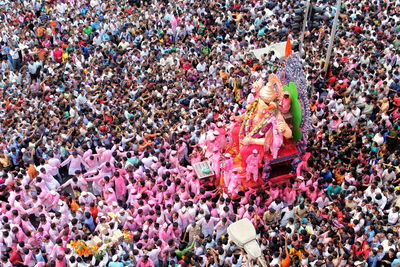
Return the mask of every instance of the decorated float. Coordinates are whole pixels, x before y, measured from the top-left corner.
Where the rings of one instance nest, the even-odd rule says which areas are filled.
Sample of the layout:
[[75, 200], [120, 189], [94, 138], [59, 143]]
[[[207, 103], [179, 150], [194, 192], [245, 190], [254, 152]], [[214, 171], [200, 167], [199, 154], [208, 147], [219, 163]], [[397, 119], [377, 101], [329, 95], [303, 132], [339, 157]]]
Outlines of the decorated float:
[[[246, 110], [239, 116], [232, 118], [229, 128], [230, 141], [224, 148], [225, 153], [220, 184], [229, 194], [233, 194], [239, 190], [249, 187], [260, 187], [268, 181], [275, 183], [284, 182], [296, 175], [296, 166], [306, 158], [305, 151], [305, 145], [307, 141], [307, 133], [310, 129], [310, 118], [309, 103], [307, 97], [307, 89], [305, 76], [302, 65], [297, 56], [292, 55], [287, 58], [285, 66], [264, 80], [260, 79], [253, 83], [251, 93], [253, 97], [248, 98]], [[224, 168], [224, 167], [233, 165], [233, 167]]]

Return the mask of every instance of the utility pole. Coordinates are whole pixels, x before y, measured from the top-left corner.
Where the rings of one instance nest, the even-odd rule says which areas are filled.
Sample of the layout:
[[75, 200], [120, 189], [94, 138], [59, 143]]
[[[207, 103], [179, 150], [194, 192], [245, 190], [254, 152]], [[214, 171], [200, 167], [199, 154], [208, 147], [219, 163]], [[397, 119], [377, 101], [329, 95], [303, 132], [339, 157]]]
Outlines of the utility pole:
[[301, 57], [304, 53], [303, 47], [304, 43], [304, 33], [307, 25], [309, 13], [309, 9], [311, 4], [311, 0], [308, 0], [306, 6], [303, 22], [303, 25], [301, 33], [300, 40], [299, 49], [300, 55]]
[[330, 58], [332, 53], [333, 46], [334, 40], [335, 42], [335, 37], [337, 26], [338, 20], [340, 13], [341, 6], [342, 0], [338, 0], [337, 3], [335, 16], [334, 21], [331, 32], [329, 44], [327, 53], [325, 61], [324, 70], [325, 74], [327, 72], [329, 65]]

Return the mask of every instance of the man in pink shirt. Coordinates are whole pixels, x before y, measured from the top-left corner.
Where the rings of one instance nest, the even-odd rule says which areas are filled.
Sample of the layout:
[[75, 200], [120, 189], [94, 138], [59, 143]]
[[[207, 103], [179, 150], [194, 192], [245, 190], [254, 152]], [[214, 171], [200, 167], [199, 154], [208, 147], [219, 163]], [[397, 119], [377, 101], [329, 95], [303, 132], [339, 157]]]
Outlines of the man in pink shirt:
[[258, 180], [259, 172], [260, 156], [257, 150], [255, 148], [252, 152], [252, 154], [247, 157], [246, 162], [247, 166], [246, 167], [246, 181], [250, 181], [252, 178], [255, 182], [256, 181]]
[[72, 189], [78, 188], [82, 191], [80, 192], [87, 191], [88, 191], [88, 183], [80, 173], [80, 170], [77, 170], [76, 176], [73, 177], [59, 187], [59, 190], [65, 188], [69, 186], [71, 186]]
[[232, 178], [232, 171], [234, 168], [234, 163], [231, 154], [227, 153], [223, 155], [225, 158], [223, 166], [223, 173], [224, 183], [225, 187], [228, 187]]
[[84, 165], [86, 169], [89, 169], [89, 166], [87, 166], [86, 162], [83, 161], [81, 155], [80, 157], [76, 151], [74, 151], [73, 154], [68, 157], [65, 161], [60, 164], [60, 167], [62, 167], [68, 164], [69, 164], [68, 173], [68, 174], [72, 176], [75, 175], [77, 170], [82, 171], [82, 169], [81, 165]]
[[178, 155], [176, 150], [172, 150], [169, 156], [169, 160], [172, 165], [172, 166], [177, 167], [179, 166], [179, 160]]
[[116, 202], [117, 200], [116, 196], [113, 189], [112, 188], [108, 188], [108, 189], [103, 191], [105, 203], [109, 203]]
[[[84, 161], [88, 167], [87, 171], [91, 171], [97, 169], [97, 168], [99, 164], [98, 157], [98, 155], [92, 155], [85, 157], [84, 155], [83, 159]], [[90, 149], [89, 151], [91, 151]]]
[[182, 230], [179, 226], [178, 223], [174, 222], [174, 223], [169, 225], [167, 233], [169, 234], [170, 238], [171, 238], [175, 239], [180, 240], [182, 234]]
[[221, 160], [221, 153], [220, 153], [218, 148], [216, 147], [213, 148], [213, 153], [211, 154], [209, 158], [211, 163], [211, 166], [216, 178], [216, 184], [219, 185], [220, 174], [221, 166], [220, 168]]
[[133, 217], [132, 216], [128, 216], [126, 221], [123, 227], [125, 229], [127, 229], [134, 232], [135, 231], [137, 230], [137, 226], [135, 222]]
[[306, 152], [302, 157], [302, 160], [298, 165], [296, 169], [296, 174], [297, 176], [301, 176], [303, 174], [300, 172], [304, 171], [308, 171], [308, 159], [310, 158], [311, 154], [310, 152]]
[[296, 199], [296, 192], [293, 188], [291, 183], [289, 183], [285, 188], [283, 191], [283, 198], [286, 204], [289, 205], [293, 205]]
[[288, 92], [284, 92], [284, 96], [280, 104], [279, 105], [279, 110], [284, 114], [288, 113], [290, 112], [291, 104], [290, 93]]
[[121, 201], [125, 201], [126, 199], [127, 188], [126, 185], [126, 180], [117, 170], [114, 174], [114, 176], [111, 180], [111, 182], [114, 182], [115, 188], [115, 192], [117, 200]]
[[219, 149], [215, 136], [211, 136], [209, 140], [207, 140], [207, 144], [206, 148], [205, 155], [206, 158], [210, 158], [214, 151], [214, 148], [217, 148], [218, 151]]
[[145, 255], [139, 259], [136, 264], [136, 267], [154, 267], [153, 261], [148, 257], [150, 256]]
[[53, 167], [49, 169], [49, 173], [45, 168], [41, 168], [40, 171], [39, 177], [41, 177], [49, 190], [53, 190], [57, 189], [60, 185], [60, 184], [50, 173], [57, 169], [56, 167]]

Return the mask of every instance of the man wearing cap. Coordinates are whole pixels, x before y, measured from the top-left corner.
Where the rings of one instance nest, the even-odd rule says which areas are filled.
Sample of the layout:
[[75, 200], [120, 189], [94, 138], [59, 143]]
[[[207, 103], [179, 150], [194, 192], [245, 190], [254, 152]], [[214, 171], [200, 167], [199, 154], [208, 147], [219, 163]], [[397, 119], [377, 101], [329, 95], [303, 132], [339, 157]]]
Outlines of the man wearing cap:
[[115, 202], [116, 204], [117, 199], [113, 189], [111, 188], [107, 188], [109, 189], [103, 190], [104, 199], [106, 203], [110, 203]]
[[137, 226], [134, 221], [134, 218], [132, 216], [128, 216], [124, 225], [123, 226], [124, 229], [127, 229], [133, 232], [136, 231], [137, 227]]
[[226, 131], [222, 122], [217, 122], [217, 126], [214, 131], [214, 135], [216, 138], [217, 143], [218, 141], [219, 147], [219, 148], [223, 149], [225, 147], [227, 142], [226, 137]]
[[78, 200], [79, 200], [79, 203], [83, 203], [86, 206], [88, 206], [96, 200], [96, 198], [91, 192], [87, 192], [85, 191], [81, 193], [81, 195]]
[[[123, 267], [124, 265], [120, 260], [118, 256], [119, 255], [113, 255], [112, 257], [112, 261], [108, 263], [108, 267]], [[146, 265], [144, 266], [142, 267], [149, 267]], [[140, 265], [135, 265], [138, 266]], [[150, 264], [149, 266], [151, 266]]]
[[215, 175], [216, 179], [216, 184], [219, 185], [220, 183], [220, 175], [221, 165], [221, 154], [217, 146], [213, 148], [213, 154], [209, 156], [211, 157], [209, 159], [211, 163], [211, 167]]
[[207, 143], [206, 150], [204, 155], [206, 158], [210, 158], [213, 153], [215, 150], [215, 149], [219, 150], [219, 148], [215, 135], [211, 136]]
[[187, 211], [187, 207], [185, 206], [183, 206], [178, 212], [179, 220], [181, 221], [181, 225], [180, 225], [183, 231], [185, 231], [190, 222], [191, 218], [192, 219], [190, 215], [189, 215]]
[[257, 150], [255, 148], [252, 152], [252, 154], [247, 157], [246, 162], [247, 166], [246, 167], [246, 181], [248, 181], [252, 180], [256, 182], [258, 180], [259, 172], [260, 156]]
[[241, 175], [238, 168], [234, 168], [232, 171], [232, 172], [229, 183], [227, 186], [228, 193], [233, 194], [233, 196], [236, 196], [239, 191], [239, 185], [241, 185]]
[[227, 187], [228, 187], [232, 178], [232, 171], [234, 167], [234, 163], [232, 157], [230, 153], [225, 153], [224, 155], [225, 159], [224, 161], [223, 170], [224, 186]]

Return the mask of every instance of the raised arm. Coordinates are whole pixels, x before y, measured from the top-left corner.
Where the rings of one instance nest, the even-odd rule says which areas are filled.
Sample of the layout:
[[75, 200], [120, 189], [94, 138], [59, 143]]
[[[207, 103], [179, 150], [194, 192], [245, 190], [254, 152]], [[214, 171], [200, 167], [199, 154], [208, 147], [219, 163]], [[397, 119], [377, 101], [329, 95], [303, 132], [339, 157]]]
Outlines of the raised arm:
[[72, 159], [72, 155], [70, 155], [65, 161], [60, 164], [60, 167], [62, 167], [68, 164], [68, 162], [69, 164]]
[[60, 190], [67, 187], [72, 184], [72, 178], [70, 179], [59, 187], [57, 190]]
[[87, 171], [90, 167], [89, 166], [81, 156], [80, 158], [81, 163], [81, 165], [82, 163]]

